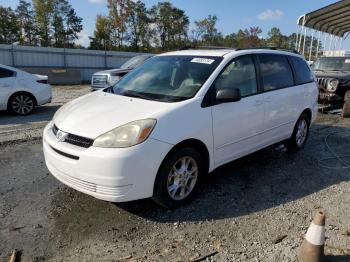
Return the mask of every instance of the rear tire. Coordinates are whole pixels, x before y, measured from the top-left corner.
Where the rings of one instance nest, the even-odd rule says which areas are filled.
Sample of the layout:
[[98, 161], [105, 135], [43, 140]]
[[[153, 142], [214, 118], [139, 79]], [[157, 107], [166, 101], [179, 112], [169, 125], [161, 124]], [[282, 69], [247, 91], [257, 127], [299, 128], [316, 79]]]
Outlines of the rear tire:
[[30, 94], [26, 93], [18, 93], [11, 96], [11, 97], [9, 101], [8, 106], [9, 111], [17, 115], [23, 116], [28, 115], [32, 113], [35, 107], [35, 99]]
[[299, 118], [294, 128], [292, 136], [287, 140], [285, 144], [287, 148], [288, 151], [293, 152], [297, 151], [303, 148], [306, 143], [308, 136], [309, 132], [310, 120], [307, 114], [302, 114]]
[[173, 209], [182, 206], [191, 200], [197, 190], [200, 179], [205, 173], [204, 165], [200, 155], [194, 148], [183, 148], [172, 153], [165, 158], [158, 171], [153, 192], [153, 200], [158, 204], [168, 209]]
[[348, 90], [345, 94], [344, 101], [343, 110], [342, 114], [344, 118], [350, 118], [350, 90]]

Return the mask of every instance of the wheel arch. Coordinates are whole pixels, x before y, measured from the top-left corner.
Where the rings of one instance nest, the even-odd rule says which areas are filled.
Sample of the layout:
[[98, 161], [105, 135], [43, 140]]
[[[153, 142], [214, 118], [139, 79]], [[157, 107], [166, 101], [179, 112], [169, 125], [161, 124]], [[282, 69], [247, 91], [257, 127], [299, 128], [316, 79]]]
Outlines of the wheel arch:
[[192, 148], [196, 150], [203, 158], [203, 163], [207, 172], [209, 172], [210, 162], [210, 156], [209, 151], [206, 145], [201, 141], [197, 139], [193, 138], [189, 139], [187, 139], [180, 142], [173, 146], [172, 148], [166, 155], [162, 161], [161, 165], [162, 165], [165, 159], [170, 155], [176, 151], [185, 148]]
[[9, 98], [8, 97], [7, 105], [7, 109], [10, 109], [10, 102], [13, 97], [20, 94], [24, 94], [28, 95], [33, 98], [34, 104], [34, 106], [37, 106], [37, 100], [35, 96], [31, 93], [27, 91], [16, 91], [15, 93], [11, 94]]
[[300, 116], [304, 114], [308, 116], [307, 117], [309, 118], [310, 123], [309, 124], [311, 123], [312, 119], [312, 110], [309, 108], [308, 108], [304, 109], [304, 110], [300, 115]]

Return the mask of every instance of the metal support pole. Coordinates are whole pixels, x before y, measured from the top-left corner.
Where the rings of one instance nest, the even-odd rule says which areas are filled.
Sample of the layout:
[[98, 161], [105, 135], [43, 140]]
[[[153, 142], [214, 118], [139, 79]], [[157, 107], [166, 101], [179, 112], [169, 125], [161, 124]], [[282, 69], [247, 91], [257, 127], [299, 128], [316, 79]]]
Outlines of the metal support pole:
[[304, 35], [303, 48], [302, 54], [305, 55], [305, 50], [306, 40], [308, 29], [305, 27]]
[[314, 38], [314, 34], [315, 30], [312, 30], [311, 42], [309, 52], [309, 59], [307, 60], [311, 61], [312, 55], [313, 42]]
[[11, 57], [12, 61], [10, 62], [12, 62], [12, 66], [15, 67], [16, 66], [15, 59], [14, 50], [14, 46], [12, 43], [11, 48]]
[[297, 28], [296, 37], [295, 45], [295, 49], [297, 49], [298, 45], [299, 31], [300, 27], [298, 24]]
[[319, 52], [319, 48], [321, 35], [321, 31], [317, 32], [319, 33], [318, 36], [317, 44], [316, 53], [316, 60], [318, 58]]
[[303, 30], [306, 30], [305, 25], [305, 14], [303, 17], [303, 23], [300, 31], [299, 38], [298, 48], [298, 52], [300, 52], [301, 47], [302, 35]]
[[331, 35], [329, 47], [329, 50], [332, 50], [332, 45], [334, 37], [334, 35]]
[[335, 42], [334, 40], [333, 50], [336, 50], [336, 47], [338, 43], [338, 39], [339, 39], [336, 35], [335, 37]]
[[64, 68], [67, 69], [66, 53], [66, 48], [64, 48], [63, 53], [63, 60]]

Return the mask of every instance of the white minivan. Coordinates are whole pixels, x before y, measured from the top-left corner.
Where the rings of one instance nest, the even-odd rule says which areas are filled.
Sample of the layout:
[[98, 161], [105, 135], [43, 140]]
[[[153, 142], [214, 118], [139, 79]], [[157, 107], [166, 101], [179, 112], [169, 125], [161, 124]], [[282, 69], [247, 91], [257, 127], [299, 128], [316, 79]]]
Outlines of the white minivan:
[[44, 130], [43, 143], [46, 164], [52, 175], [65, 184], [77, 190], [103, 200], [114, 202], [120, 202], [152, 197], [158, 203], [168, 208], [174, 208], [184, 204], [193, 196], [200, 181], [203, 176], [224, 164], [273, 144], [283, 141], [289, 149], [296, 150], [303, 148], [308, 136], [310, 124], [316, 119], [318, 90], [314, 76], [303, 57], [293, 52], [265, 49], [222, 49], [220, 50], [188, 50], [167, 53], [155, 56], [128, 74], [112, 87], [83, 96], [61, 107]]

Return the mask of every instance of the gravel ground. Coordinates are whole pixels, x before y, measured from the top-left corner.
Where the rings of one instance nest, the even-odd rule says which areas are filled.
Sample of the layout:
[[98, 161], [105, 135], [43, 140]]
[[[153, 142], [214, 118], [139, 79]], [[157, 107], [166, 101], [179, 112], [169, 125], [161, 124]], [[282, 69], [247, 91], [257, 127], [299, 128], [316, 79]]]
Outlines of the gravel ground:
[[14, 142], [31, 140], [39, 138], [42, 136], [42, 131], [47, 122], [51, 120], [53, 116], [57, 109], [65, 103], [86, 93], [90, 92], [90, 86], [53, 86], [52, 89], [53, 100], [52, 103], [39, 107], [37, 107], [33, 114], [29, 116], [21, 117], [16, 116], [8, 113], [4, 111], [2, 113], [0, 110], [0, 145]]
[[[317, 209], [327, 213], [325, 251], [330, 261], [350, 261], [350, 169], [337, 159], [321, 160], [333, 156], [323, 140], [329, 135], [327, 140], [333, 151], [340, 155], [349, 155], [350, 135], [350, 121], [333, 115], [320, 115], [313, 127], [305, 149], [295, 154], [290, 154], [270, 148], [265, 149], [220, 168], [210, 175], [200, 188], [197, 198], [191, 204], [174, 211], [167, 211], [157, 206], [149, 199], [120, 204], [114, 204], [98, 200], [68, 188], [57, 181], [49, 174], [44, 163], [41, 143], [34, 138], [39, 137], [44, 123], [49, 120], [59, 105], [87, 91], [87, 87], [77, 88], [70, 87], [66, 95], [61, 94], [61, 88], [54, 89], [59, 98], [55, 99], [52, 104], [37, 110], [40, 115], [29, 117], [34, 120], [21, 120], [5, 114], [0, 116], [0, 134], [3, 139], [3, 130], [15, 130], [0, 147], [0, 246], [0, 260], [6, 261], [11, 250], [18, 249], [21, 253], [21, 261], [193, 261], [203, 258], [203, 261], [295, 261], [301, 239]], [[38, 131], [31, 132], [29, 141], [23, 141], [24, 135], [31, 126]], [[10, 137], [23, 139], [21, 143], [9, 144]], [[350, 158], [344, 159], [350, 164]]]

